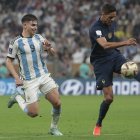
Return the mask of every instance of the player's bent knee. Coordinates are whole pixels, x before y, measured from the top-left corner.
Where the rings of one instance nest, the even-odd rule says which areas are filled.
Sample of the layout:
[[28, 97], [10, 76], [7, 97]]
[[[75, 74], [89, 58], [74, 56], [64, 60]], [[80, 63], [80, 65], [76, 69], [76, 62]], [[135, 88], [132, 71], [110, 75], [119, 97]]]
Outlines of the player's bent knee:
[[54, 107], [59, 108], [61, 106], [61, 102], [59, 101], [55, 102], [53, 104]]
[[28, 115], [32, 118], [39, 116], [38, 115], [38, 113], [28, 112]]
[[111, 99], [106, 99], [106, 101], [109, 105], [110, 104], [113, 102], [113, 98], [109, 98]]

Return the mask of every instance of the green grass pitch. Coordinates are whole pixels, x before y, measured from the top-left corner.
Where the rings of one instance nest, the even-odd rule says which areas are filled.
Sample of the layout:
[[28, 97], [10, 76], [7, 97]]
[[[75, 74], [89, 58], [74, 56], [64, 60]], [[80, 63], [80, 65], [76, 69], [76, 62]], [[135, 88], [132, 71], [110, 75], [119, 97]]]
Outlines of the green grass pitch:
[[92, 135], [92, 131], [97, 119], [99, 106], [103, 98], [102, 96], [61, 96], [62, 104], [62, 113], [59, 125], [60, 130], [63, 132], [64, 136], [58, 137], [52, 136], [48, 134], [50, 123], [51, 118], [50, 114], [51, 106], [42, 96], [40, 102], [40, 114], [42, 117], [33, 118], [33, 119], [25, 115], [19, 108], [17, 104], [12, 107], [14, 108], [8, 109], [7, 106], [7, 101], [9, 100], [9, 96], [0, 96], [0, 140], [95, 140], [140, 140], [140, 96], [115, 96], [114, 101], [103, 123], [102, 134], [100, 137], [95, 137]]

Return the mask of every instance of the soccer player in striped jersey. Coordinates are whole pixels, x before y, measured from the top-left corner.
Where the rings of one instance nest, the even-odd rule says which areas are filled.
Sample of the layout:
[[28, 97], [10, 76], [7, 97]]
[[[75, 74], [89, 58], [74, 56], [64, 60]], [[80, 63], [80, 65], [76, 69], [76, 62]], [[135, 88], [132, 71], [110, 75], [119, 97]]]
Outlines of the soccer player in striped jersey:
[[[42, 57], [42, 53], [43, 51], [47, 51], [49, 53], [54, 55], [55, 51], [52, 47], [50, 42], [39, 34], [36, 34], [38, 23], [37, 17], [31, 14], [28, 14], [22, 17], [22, 28], [23, 26], [22, 34], [17, 37], [12, 41], [11, 41], [9, 45], [9, 49], [6, 62], [7, 67], [15, 79], [17, 90], [16, 94], [12, 95], [8, 103], [8, 108], [10, 108], [17, 102], [22, 110], [28, 114], [31, 118], [38, 116], [39, 111], [38, 98], [38, 91], [39, 91], [44, 94], [46, 99], [51, 103], [53, 107], [52, 112], [52, 120], [50, 128], [50, 133], [53, 135], [59, 136], [63, 134], [58, 130], [57, 126], [59, 119], [61, 111], [61, 103], [58, 90], [58, 86], [55, 82], [51, 77], [46, 66]], [[14, 67], [13, 60], [17, 57], [18, 61], [19, 59], [19, 64], [20, 74], [17, 73]], [[22, 96], [18, 93], [20, 93], [23, 92], [25, 97], [23, 100]]]

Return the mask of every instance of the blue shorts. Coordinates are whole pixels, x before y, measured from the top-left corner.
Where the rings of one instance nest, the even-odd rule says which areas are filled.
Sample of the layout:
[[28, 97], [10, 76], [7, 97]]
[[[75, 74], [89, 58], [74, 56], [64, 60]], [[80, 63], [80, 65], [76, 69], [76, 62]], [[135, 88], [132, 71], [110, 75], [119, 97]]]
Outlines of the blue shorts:
[[97, 90], [101, 90], [104, 88], [102, 87], [107, 87], [113, 85], [113, 72], [120, 74], [122, 63], [123, 65], [126, 61], [126, 60], [123, 55], [119, 54], [118, 55], [113, 58], [114, 59], [106, 58], [95, 59], [92, 64], [94, 69], [94, 71], [96, 78], [96, 86]]

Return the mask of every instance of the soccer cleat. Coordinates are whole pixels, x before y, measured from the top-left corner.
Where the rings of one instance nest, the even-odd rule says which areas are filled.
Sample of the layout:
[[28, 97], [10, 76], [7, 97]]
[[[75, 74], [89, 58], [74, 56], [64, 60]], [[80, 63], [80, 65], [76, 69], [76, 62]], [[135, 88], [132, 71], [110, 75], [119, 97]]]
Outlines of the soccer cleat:
[[96, 136], [100, 136], [101, 134], [101, 126], [95, 126], [94, 130], [93, 131], [93, 135]]
[[18, 94], [16, 93], [14, 94], [10, 97], [10, 99], [8, 103], [8, 108], [10, 108], [16, 103], [17, 103], [16, 99], [15, 99]]
[[63, 134], [56, 128], [51, 128], [49, 133], [52, 135], [57, 136], [62, 136]]
[[18, 86], [16, 89], [16, 93], [11, 96], [9, 101], [8, 104], [8, 108], [10, 108], [16, 103], [17, 103], [16, 99], [15, 99], [17, 95], [20, 95], [24, 93], [23, 88], [22, 90], [22, 86]]

